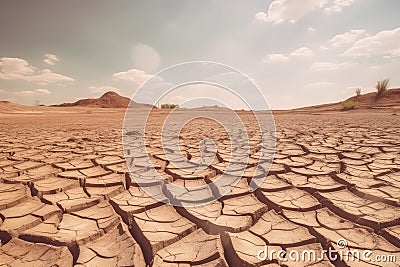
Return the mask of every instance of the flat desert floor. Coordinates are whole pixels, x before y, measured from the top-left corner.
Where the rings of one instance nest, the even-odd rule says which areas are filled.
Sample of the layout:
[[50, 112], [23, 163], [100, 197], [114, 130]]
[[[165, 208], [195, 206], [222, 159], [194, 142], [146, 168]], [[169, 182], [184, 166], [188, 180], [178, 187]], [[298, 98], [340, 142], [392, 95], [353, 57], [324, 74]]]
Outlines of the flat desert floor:
[[[175, 207], [156, 201], [139, 188], [129, 174], [123, 154], [121, 142], [124, 111], [99, 112], [95, 111], [51, 112], [47, 110], [43, 113], [0, 114], [0, 266], [254, 266], [398, 266], [400, 262], [400, 116], [384, 111], [362, 111], [314, 114], [277, 113], [275, 117], [277, 145], [274, 161], [266, 179], [256, 191], [248, 192], [248, 182], [254, 172], [254, 164], [261, 141], [249, 118], [245, 120], [249, 129], [251, 158], [244, 176], [230, 193], [214, 202], [198, 207]], [[199, 156], [198, 141], [204, 137], [212, 138], [218, 146], [218, 156], [207, 169], [197, 174], [189, 174], [169, 165], [158, 140], [157, 121], [163, 119], [163, 114], [154, 114], [154, 126], [149, 126], [148, 146], [152, 161], [162, 175], [171, 182], [189, 187], [209, 183], [221, 175], [229, 158], [229, 143], [223, 130], [211, 121], [195, 121], [181, 132], [181, 148], [190, 159]], [[286, 262], [276, 257], [263, 260], [257, 258], [257, 253], [265, 248], [292, 251], [339, 249], [337, 243], [341, 238], [347, 241], [346, 249], [371, 250], [373, 255], [396, 255], [397, 263], [358, 262], [350, 259], [333, 262], [326, 256], [315, 262]], [[139, 169], [141, 160], [132, 159]]]

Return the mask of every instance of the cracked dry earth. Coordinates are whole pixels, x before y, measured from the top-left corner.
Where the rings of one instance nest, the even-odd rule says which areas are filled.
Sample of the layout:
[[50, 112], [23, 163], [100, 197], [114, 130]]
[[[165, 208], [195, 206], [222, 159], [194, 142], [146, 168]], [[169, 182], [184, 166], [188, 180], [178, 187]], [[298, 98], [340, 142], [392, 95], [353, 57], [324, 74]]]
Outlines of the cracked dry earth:
[[[123, 155], [121, 143], [122, 112], [93, 114], [4, 115], [0, 121], [0, 266], [252, 266], [398, 266], [399, 263], [354, 262], [350, 260], [332, 262], [326, 257], [317, 262], [283, 262], [275, 258], [261, 262], [256, 256], [258, 251], [266, 246], [287, 251], [310, 249], [317, 251], [337, 247], [336, 240], [346, 238], [349, 249], [372, 250], [372, 256], [390, 254], [400, 258], [400, 117], [383, 112], [327, 114], [323, 115], [275, 114], [277, 143], [275, 158], [268, 174], [263, 184], [254, 192], [248, 192], [248, 183], [254, 168], [261, 140], [251, 116], [241, 113], [250, 134], [251, 158], [244, 176], [230, 193], [217, 201], [198, 207], [175, 207], [156, 201], [137, 186], [128, 171]], [[190, 160], [199, 156], [198, 141], [206, 136], [217, 142], [217, 157], [205, 171], [189, 174], [171, 166], [163, 155], [156, 127], [149, 127], [148, 148], [152, 162], [159, 172], [169, 181], [188, 187], [195, 187], [212, 181], [220, 175], [229, 160], [229, 141], [220, 127], [207, 120], [197, 120], [182, 131], [181, 148]], [[147, 175], [143, 167], [143, 158], [132, 158], [138, 174]], [[163, 119], [163, 114], [152, 116], [155, 126]]]

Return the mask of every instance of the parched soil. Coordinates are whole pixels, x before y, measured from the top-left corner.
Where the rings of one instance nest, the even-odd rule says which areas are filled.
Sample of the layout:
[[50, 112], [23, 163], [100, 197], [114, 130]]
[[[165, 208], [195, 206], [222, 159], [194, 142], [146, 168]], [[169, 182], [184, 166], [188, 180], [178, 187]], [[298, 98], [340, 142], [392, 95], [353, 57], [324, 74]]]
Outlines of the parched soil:
[[[317, 115], [307, 114], [279, 114], [275, 116], [277, 141], [275, 157], [269, 173], [256, 174], [268, 176], [255, 192], [248, 192], [249, 182], [255, 170], [261, 138], [253, 117], [245, 112], [240, 113], [248, 129], [251, 155], [244, 175], [232, 191], [216, 201], [197, 207], [174, 207], [154, 199], [137, 186], [126, 164], [121, 146], [123, 111], [111, 113], [71, 113], [15, 114], [0, 115], [0, 266], [236, 266], [382, 266], [383, 263], [353, 261], [349, 259], [334, 261], [325, 256], [316, 262], [286, 262], [276, 257], [262, 261], [257, 258], [257, 253], [268, 245], [269, 249], [290, 251], [339, 249], [336, 243], [339, 239], [347, 239], [348, 249], [371, 250], [373, 255], [395, 255], [398, 263], [385, 263], [383, 266], [400, 266], [400, 117], [387, 112], [360, 112]], [[166, 114], [161, 113], [152, 117], [155, 124], [148, 127], [147, 149], [154, 167], [169, 181], [189, 188], [210, 183], [219, 177], [229, 162], [231, 152], [227, 136], [223, 129], [210, 120], [194, 120], [181, 131], [180, 148], [187, 158], [193, 161], [200, 156], [199, 142], [206, 137], [214, 140], [217, 145], [217, 155], [210, 166], [198, 173], [189, 174], [169, 164], [161, 146], [159, 126]], [[139, 175], [146, 175], [142, 154], [132, 159]], [[159, 188], [165, 192], [169, 187]]]

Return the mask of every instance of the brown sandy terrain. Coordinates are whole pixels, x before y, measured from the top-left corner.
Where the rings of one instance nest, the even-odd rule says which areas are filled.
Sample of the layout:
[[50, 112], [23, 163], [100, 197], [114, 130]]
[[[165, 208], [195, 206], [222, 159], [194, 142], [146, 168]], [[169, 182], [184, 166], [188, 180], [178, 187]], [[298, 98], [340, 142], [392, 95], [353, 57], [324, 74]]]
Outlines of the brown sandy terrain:
[[[277, 144], [274, 162], [266, 180], [255, 192], [248, 192], [248, 181], [254, 171], [254, 162], [250, 161], [246, 173], [232, 192], [215, 202], [194, 208], [176, 208], [154, 200], [136, 186], [128, 171], [122, 151], [121, 132], [124, 110], [113, 110], [74, 108], [69, 109], [41, 107], [35, 109], [36, 113], [17, 114], [9, 112], [0, 115], [0, 240], [0, 266], [145, 266], [149, 264], [153, 266], [304, 266], [305, 263], [283, 262], [277, 259], [261, 261], [255, 256], [265, 245], [290, 251], [313, 248], [317, 251], [336, 247], [336, 241], [341, 238], [347, 239], [349, 248], [370, 249], [376, 254], [394, 254], [399, 262], [390, 266], [399, 266], [400, 252], [400, 117], [389, 112], [345, 112], [321, 115], [299, 114], [276, 114]], [[188, 175], [169, 165], [162, 153], [156, 127], [149, 127], [148, 150], [157, 169], [170, 181], [190, 187], [210, 182], [218, 177], [229, 159], [229, 143], [219, 127], [212, 122], [204, 120], [192, 124], [182, 132], [181, 147], [191, 158], [198, 155], [198, 140], [205, 136], [213, 138], [218, 145], [218, 158], [206, 171], [199, 174]], [[261, 142], [250, 113], [240, 112], [249, 130], [252, 155], [255, 159]], [[333, 263], [325, 258], [313, 266], [380, 266], [361, 262], [346, 261]], [[157, 111], [152, 118], [155, 126], [163, 120], [166, 111]], [[142, 161], [138, 158], [133, 160], [139, 169]]]
[[127, 108], [129, 104], [133, 107], [150, 106], [150, 105], [132, 102], [129, 98], [121, 96], [113, 91], [105, 92], [101, 97], [97, 98], [81, 99], [75, 102], [71, 103], [65, 103], [57, 105], [51, 105], [54, 107], [75, 107], [98, 108]]
[[300, 108], [294, 109], [294, 111], [301, 112], [340, 111], [345, 103], [350, 103], [354, 105], [355, 109], [391, 109], [396, 111], [400, 111], [400, 88], [394, 88], [386, 91], [382, 96], [378, 97], [376, 92], [369, 93], [351, 97], [341, 102], [335, 103], [325, 104], [314, 106]]

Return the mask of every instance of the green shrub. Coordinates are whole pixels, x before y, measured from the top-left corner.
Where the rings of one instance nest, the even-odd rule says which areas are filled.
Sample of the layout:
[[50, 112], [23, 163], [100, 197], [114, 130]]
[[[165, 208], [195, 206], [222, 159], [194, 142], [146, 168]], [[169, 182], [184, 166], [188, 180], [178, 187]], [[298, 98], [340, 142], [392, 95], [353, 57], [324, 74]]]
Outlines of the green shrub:
[[379, 97], [383, 96], [387, 90], [389, 86], [389, 79], [385, 79], [381, 80], [378, 80], [375, 86], [375, 87], [377, 91], [377, 95], [375, 96]]
[[361, 88], [356, 88], [355, 93], [356, 91], [356, 95], [357, 97], [361, 95]]
[[169, 104], [161, 104], [161, 108], [164, 109], [173, 109], [179, 107], [179, 105], [175, 104], [171, 104], [167, 103]]
[[341, 110], [344, 111], [352, 110], [356, 108], [355, 104], [351, 101], [344, 101], [346, 102], [342, 102], [342, 106]]

